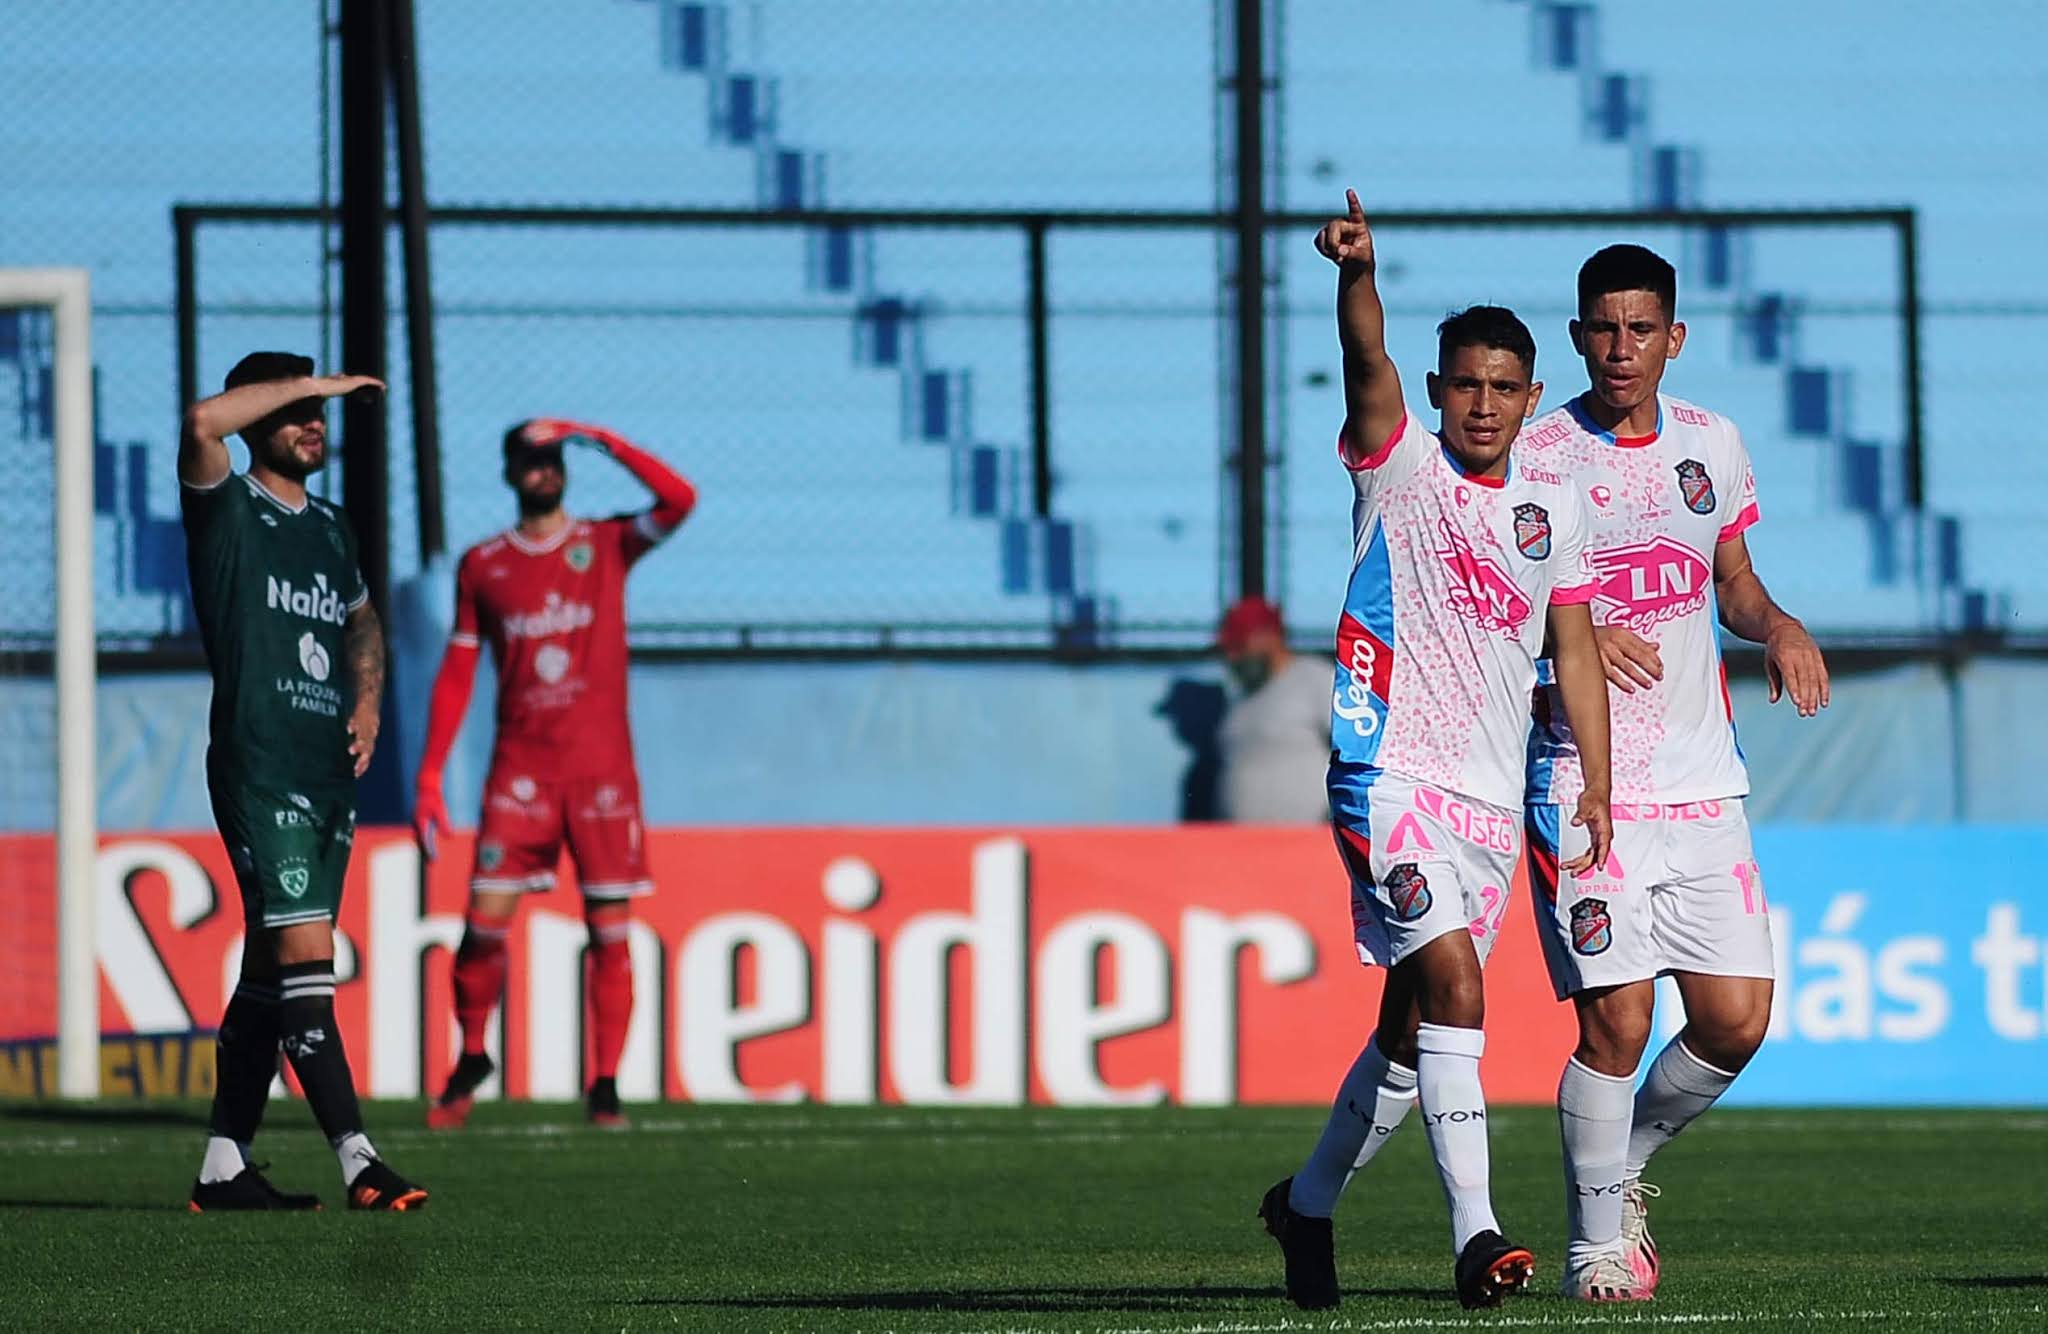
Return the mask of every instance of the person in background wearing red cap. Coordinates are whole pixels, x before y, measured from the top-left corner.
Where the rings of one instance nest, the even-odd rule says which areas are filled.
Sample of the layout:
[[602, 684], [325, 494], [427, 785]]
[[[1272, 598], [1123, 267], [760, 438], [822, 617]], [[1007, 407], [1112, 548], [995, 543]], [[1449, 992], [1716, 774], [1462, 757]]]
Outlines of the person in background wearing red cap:
[[1288, 649], [1281, 609], [1260, 597], [1246, 597], [1229, 608], [1219, 627], [1217, 645], [1238, 691], [1217, 734], [1222, 765], [1218, 800], [1223, 819], [1248, 823], [1328, 823], [1330, 810], [1326, 782], [1330, 751], [1330, 685], [1327, 659], [1297, 657]]
[[[452, 973], [463, 1052], [427, 1119], [433, 1129], [455, 1129], [465, 1122], [477, 1088], [496, 1069], [484, 1043], [489, 1019], [504, 995], [507, 937], [521, 894], [551, 889], [565, 839], [574, 861], [591, 938], [587, 976], [594, 1056], [587, 1111], [593, 1125], [624, 1124], [615, 1077], [632, 1012], [631, 899], [654, 890], [647, 870], [639, 788], [628, 723], [624, 582], [633, 565], [678, 528], [696, 504], [695, 488], [664, 463], [605, 427], [546, 417], [517, 424], [504, 436], [505, 480], [517, 496], [519, 520], [512, 528], [466, 551], [457, 569], [455, 624], [433, 688], [415, 804], [415, 830], [427, 858], [450, 821], [442, 793], [442, 773], [469, 699], [483, 643], [489, 642], [498, 671], [496, 735], [472, 870], [470, 908]], [[655, 503], [645, 511], [596, 520], [575, 519], [562, 508], [566, 479], [563, 445], [580, 440], [609, 455], [649, 489]]]

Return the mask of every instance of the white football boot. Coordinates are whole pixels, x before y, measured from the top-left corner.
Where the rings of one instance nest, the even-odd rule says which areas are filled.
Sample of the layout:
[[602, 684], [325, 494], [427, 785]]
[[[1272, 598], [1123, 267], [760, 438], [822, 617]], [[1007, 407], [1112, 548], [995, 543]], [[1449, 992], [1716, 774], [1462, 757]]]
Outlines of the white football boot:
[[1628, 1261], [1619, 1253], [1596, 1256], [1580, 1264], [1567, 1267], [1560, 1286], [1563, 1296], [1577, 1300], [1591, 1302], [1631, 1302], [1652, 1300], [1650, 1293], [1642, 1289]]
[[1624, 1257], [1635, 1276], [1638, 1289], [1647, 1297], [1654, 1294], [1660, 1278], [1660, 1266], [1658, 1250], [1647, 1226], [1648, 1201], [1661, 1197], [1660, 1188], [1632, 1177], [1624, 1183], [1621, 1239]]

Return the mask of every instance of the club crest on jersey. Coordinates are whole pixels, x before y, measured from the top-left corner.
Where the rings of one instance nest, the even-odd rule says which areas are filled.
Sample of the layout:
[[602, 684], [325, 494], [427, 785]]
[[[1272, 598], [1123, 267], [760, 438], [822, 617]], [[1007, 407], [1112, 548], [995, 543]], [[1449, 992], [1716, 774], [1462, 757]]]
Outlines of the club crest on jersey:
[[1539, 561], [1546, 559], [1551, 552], [1551, 527], [1549, 515], [1541, 505], [1526, 503], [1515, 507], [1513, 512], [1515, 541], [1517, 548], [1528, 560]]
[[1389, 901], [1398, 920], [1405, 922], [1417, 921], [1428, 912], [1433, 902], [1433, 896], [1428, 886], [1426, 878], [1415, 863], [1401, 863], [1390, 868], [1382, 882], [1386, 890]]
[[480, 870], [487, 873], [497, 870], [503, 863], [506, 852], [502, 845], [494, 841], [486, 841], [479, 845], [477, 851], [477, 863]]
[[589, 570], [593, 562], [594, 552], [592, 545], [587, 542], [575, 542], [565, 549], [564, 558], [567, 565], [579, 574]]
[[1682, 496], [1688, 509], [1695, 514], [1705, 515], [1713, 512], [1716, 506], [1716, 499], [1711, 480], [1703, 464], [1697, 460], [1687, 459], [1676, 465], [1676, 472]]
[[279, 873], [279, 885], [283, 892], [290, 898], [295, 900], [303, 897], [310, 886], [310, 870], [305, 864], [293, 864], [282, 867]]
[[1573, 950], [1581, 955], [1592, 956], [1603, 953], [1612, 944], [1612, 922], [1605, 899], [1588, 898], [1580, 900], [1571, 907], [1570, 920]]

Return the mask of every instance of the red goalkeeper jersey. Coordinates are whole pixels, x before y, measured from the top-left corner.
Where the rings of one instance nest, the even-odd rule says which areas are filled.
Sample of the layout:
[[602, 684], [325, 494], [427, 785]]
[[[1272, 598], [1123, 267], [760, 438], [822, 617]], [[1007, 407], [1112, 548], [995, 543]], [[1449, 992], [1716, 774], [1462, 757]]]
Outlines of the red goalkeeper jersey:
[[559, 780], [611, 776], [631, 771], [634, 763], [627, 713], [627, 649], [624, 600], [626, 576], [633, 563], [667, 535], [650, 514], [572, 521], [550, 540], [537, 544], [511, 530], [466, 551], [458, 567], [453, 644], [474, 646], [488, 641], [497, 667], [497, 721], [492, 766]]

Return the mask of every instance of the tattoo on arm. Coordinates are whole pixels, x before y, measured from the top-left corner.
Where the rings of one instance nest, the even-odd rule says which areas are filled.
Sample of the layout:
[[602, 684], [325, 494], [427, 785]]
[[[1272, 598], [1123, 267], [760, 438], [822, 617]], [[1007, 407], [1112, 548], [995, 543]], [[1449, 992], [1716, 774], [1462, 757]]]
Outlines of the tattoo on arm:
[[380, 706], [386, 675], [386, 651], [379, 618], [368, 601], [348, 618], [344, 628], [344, 653], [353, 677], [356, 707], [361, 709], [367, 703], [373, 711]]

